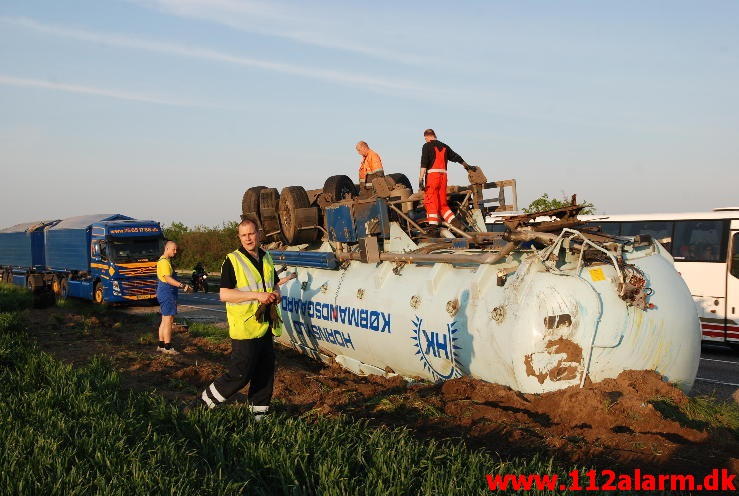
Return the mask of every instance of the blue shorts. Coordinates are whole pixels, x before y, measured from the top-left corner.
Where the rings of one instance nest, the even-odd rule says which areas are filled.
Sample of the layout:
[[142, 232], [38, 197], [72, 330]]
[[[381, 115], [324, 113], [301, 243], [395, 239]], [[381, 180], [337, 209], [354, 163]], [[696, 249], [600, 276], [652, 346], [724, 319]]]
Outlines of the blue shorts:
[[162, 316], [173, 316], [177, 314], [177, 298], [178, 292], [177, 288], [169, 284], [160, 282], [158, 282], [156, 295], [160, 306], [160, 311]]

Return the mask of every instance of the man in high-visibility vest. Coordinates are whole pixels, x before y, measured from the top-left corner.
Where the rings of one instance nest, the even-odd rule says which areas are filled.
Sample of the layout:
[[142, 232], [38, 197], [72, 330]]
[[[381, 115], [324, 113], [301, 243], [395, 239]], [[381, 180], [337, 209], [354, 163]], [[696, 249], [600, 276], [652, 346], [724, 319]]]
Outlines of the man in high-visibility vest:
[[447, 203], [447, 165], [448, 161], [459, 163], [468, 171], [474, 169], [463, 160], [461, 156], [456, 153], [447, 145], [437, 140], [434, 129], [426, 129], [424, 133], [425, 144], [423, 145], [419, 177], [419, 189], [425, 191], [424, 202], [427, 216], [425, 221], [430, 227], [432, 233], [436, 233], [442, 220], [447, 223], [451, 224], [455, 217]]
[[279, 315], [280, 296], [276, 270], [271, 256], [260, 247], [260, 233], [254, 221], [247, 219], [238, 224], [238, 236], [241, 243], [240, 248], [228, 254], [222, 265], [220, 295], [220, 300], [225, 302], [232, 348], [231, 358], [227, 373], [214, 381], [197, 397], [195, 405], [213, 408], [221, 404], [249, 383], [248, 402], [252, 411], [259, 420], [268, 412], [273, 390], [275, 359], [272, 337], [281, 335], [282, 325]]
[[367, 143], [363, 141], [359, 141], [356, 146], [357, 152], [362, 158], [359, 169], [359, 173], [360, 189], [371, 188], [373, 178], [384, 177], [384, 171], [381, 158], [376, 152], [369, 147]]

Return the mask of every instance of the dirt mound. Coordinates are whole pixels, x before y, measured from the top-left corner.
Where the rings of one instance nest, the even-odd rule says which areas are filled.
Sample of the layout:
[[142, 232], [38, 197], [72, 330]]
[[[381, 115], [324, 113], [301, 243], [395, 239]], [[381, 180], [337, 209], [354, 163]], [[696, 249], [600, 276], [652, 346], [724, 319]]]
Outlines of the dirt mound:
[[[728, 467], [736, 472], [739, 467], [739, 444], [737, 432], [710, 426], [708, 422], [692, 419], [685, 412], [691, 400], [652, 372], [627, 371], [612, 379], [539, 395], [523, 394], [506, 387], [468, 378], [461, 378], [438, 384], [420, 382], [410, 383], [401, 378], [359, 377], [344, 370], [336, 364], [330, 366], [308, 359], [293, 350], [277, 347], [278, 370], [275, 383], [275, 407], [296, 415], [347, 415], [368, 420], [375, 425], [405, 426], [422, 438], [458, 438], [470, 445], [512, 455], [551, 454], [561, 460], [612, 469], [637, 467], [662, 472], [703, 474], [714, 468]], [[101, 354], [111, 359], [122, 374], [124, 386], [139, 389], [154, 388], [166, 397], [180, 401], [189, 401], [206, 385], [226, 370], [231, 343], [191, 335], [184, 326], [178, 328], [173, 341], [181, 355], [171, 356], [157, 353], [153, 333], [158, 323], [151, 317], [112, 312], [102, 316], [81, 316], [57, 309], [31, 311], [33, 324], [30, 329], [43, 349], [66, 361], [79, 364]]]

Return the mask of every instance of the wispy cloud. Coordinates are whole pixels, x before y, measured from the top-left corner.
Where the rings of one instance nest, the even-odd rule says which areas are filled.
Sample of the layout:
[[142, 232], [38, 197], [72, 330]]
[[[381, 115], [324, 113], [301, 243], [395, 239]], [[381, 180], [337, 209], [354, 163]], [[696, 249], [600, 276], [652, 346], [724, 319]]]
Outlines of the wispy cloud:
[[113, 98], [117, 99], [165, 105], [180, 106], [204, 106], [194, 103], [178, 101], [147, 95], [111, 89], [99, 88], [90, 86], [74, 84], [70, 84], [4, 75], [0, 74], [0, 85], [33, 88], [37, 88], [91, 95]]
[[[392, 49], [380, 45], [383, 38], [396, 39], [400, 33], [394, 32], [387, 23], [383, 24], [380, 35], [375, 27], [371, 33], [360, 34], [358, 30], [366, 20], [360, 12], [348, 17], [340, 12], [341, 6], [332, 6], [330, 16], [318, 11], [320, 5], [313, 3], [285, 5], [279, 2], [262, 2], [251, 0], [130, 0], [135, 3], [159, 10], [164, 13], [186, 18], [217, 23], [237, 30], [285, 39], [302, 44], [357, 54], [383, 60], [418, 66], [433, 61], [430, 57], [405, 51], [396, 47]], [[405, 25], [402, 32], [407, 32], [409, 26]]]
[[0, 21], [47, 34], [66, 38], [118, 47], [137, 49], [155, 53], [207, 60], [310, 78], [382, 92], [394, 91], [411, 94], [418, 93], [430, 94], [432, 90], [407, 81], [381, 78], [327, 69], [321, 69], [242, 56], [210, 49], [173, 43], [113, 34], [96, 32], [43, 23], [27, 18], [16, 18], [0, 17]]

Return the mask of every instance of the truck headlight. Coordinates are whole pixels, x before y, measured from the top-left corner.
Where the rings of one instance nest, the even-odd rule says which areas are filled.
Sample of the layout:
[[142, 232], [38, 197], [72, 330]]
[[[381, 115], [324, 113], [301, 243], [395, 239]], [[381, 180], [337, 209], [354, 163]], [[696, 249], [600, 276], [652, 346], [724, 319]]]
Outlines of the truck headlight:
[[120, 290], [119, 282], [117, 281], [113, 281], [112, 284], [113, 290], [119, 292]]

